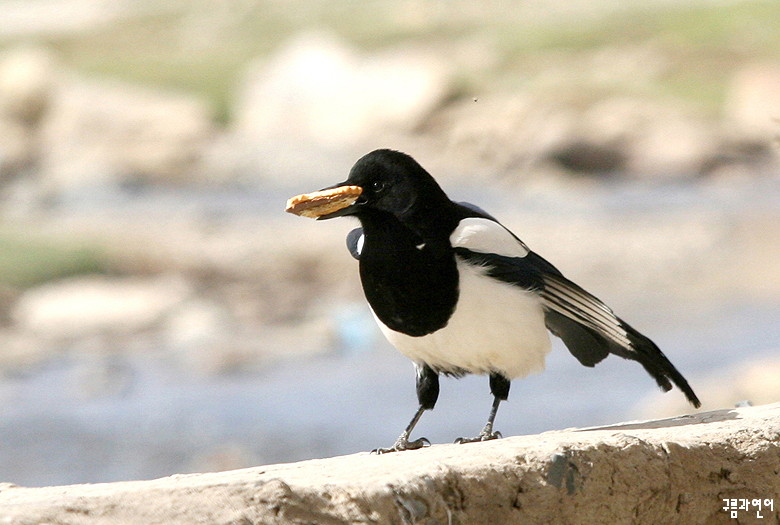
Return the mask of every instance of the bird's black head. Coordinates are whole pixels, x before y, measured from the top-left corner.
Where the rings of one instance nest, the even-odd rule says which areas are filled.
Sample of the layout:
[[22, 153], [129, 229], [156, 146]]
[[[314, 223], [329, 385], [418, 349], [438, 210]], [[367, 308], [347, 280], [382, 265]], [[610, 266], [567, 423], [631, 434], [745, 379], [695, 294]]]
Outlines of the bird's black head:
[[[433, 211], [443, 214], [452, 203], [430, 174], [410, 156], [404, 153], [387, 149], [380, 149], [371, 152], [359, 159], [352, 168], [346, 181], [311, 194], [297, 197], [309, 203], [322, 202], [322, 205], [313, 205], [305, 207], [307, 216], [323, 219], [353, 215], [363, 220], [379, 216], [392, 216], [404, 223], [417, 220]], [[287, 208], [289, 212], [296, 213], [296, 209]]]
[[431, 175], [410, 156], [404, 153], [387, 149], [380, 149], [368, 153], [357, 161], [351, 170], [348, 178], [343, 184], [362, 188], [362, 193], [355, 203], [341, 214], [358, 216], [378, 212], [383, 212], [394, 216], [402, 221], [416, 210], [439, 202], [450, 202]]

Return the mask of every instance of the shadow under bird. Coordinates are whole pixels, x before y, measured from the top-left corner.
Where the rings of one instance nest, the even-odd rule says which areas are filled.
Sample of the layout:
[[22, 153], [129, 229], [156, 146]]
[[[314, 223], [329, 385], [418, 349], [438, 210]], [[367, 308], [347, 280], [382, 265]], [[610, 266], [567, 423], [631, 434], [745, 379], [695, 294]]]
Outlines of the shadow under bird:
[[561, 339], [577, 360], [590, 368], [611, 354], [640, 363], [665, 392], [676, 385], [696, 408], [701, 405], [690, 385], [652, 341], [615, 315], [607, 305], [567, 278], [488, 213], [471, 204], [452, 202], [430, 174], [410, 156], [397, 151], [382, 149], [364, 155], [352, 168], [346, 181], [319, 191], [290, 198], [286, 211], [320, 220], [354, 215], [362, 225], [347, 236], [348, 250], [358, 262], [363, 291], [379, 326], [387, 340], [414, 363], [419, 407], [409, 424], [391, 447], [375, 449], [379, 453], [421, 448], [430, 443], [424, 438], [410, 440], [410, 434], [425, 410], [433, 409], [439, 394], [439, 375], [488, 374], [490, 390], [494, 398], [487, 422], [477, 437], [457, 439], [459, 443], [490, 440], [501, 436], [492, 428], [500, 402], [508, 398], [510, 381], [543, 370], [551, 345], [548, 330]]

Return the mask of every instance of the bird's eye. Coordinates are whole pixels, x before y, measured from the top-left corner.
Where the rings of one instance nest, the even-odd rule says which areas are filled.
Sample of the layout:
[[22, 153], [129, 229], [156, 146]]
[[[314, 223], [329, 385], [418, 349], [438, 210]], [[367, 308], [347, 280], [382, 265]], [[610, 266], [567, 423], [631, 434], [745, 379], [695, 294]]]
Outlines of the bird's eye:
[[380, 180], [376, 180], [371, 183], [371, 187], [374, 192], [381, 192], [385, 187], [385, 182]]

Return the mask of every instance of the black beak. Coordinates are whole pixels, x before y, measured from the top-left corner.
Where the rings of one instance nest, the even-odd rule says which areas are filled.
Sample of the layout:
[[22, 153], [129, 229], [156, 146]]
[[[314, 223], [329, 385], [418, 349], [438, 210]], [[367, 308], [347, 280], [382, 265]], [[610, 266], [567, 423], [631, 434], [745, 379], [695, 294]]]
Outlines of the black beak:
[[[326, 220], [330, 219], [344, 216], [348, 216], [354, 214], [359, 205], [360, 199], [359, 197], [355, 202], [344, 208], [337, 210], [333, 212], [322, 215], [316, 218], [316, 220]], [[325, 191], [347, 186], [351, 185], [345, 181], [322, 189], [319, 191]]]

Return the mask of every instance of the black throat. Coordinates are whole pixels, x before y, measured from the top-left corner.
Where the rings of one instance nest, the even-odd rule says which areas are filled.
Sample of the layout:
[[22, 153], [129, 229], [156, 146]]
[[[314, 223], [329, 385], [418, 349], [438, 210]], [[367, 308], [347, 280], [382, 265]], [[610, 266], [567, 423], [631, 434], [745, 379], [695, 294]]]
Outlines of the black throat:
[[379, 320], [391, 329], [412, 336], [422, 336], [436, 331], [446, 325], [457, 304], [459, 280], [455, 256], [448, 237], [457, 225], [457, 220], [450, 221], [441, 215], [427, 227], [423, 221], [415, 232], [391, 214], [374, 210], [360, 217], [365, 237], [359, 263], [361, 280], [365, 296]]

